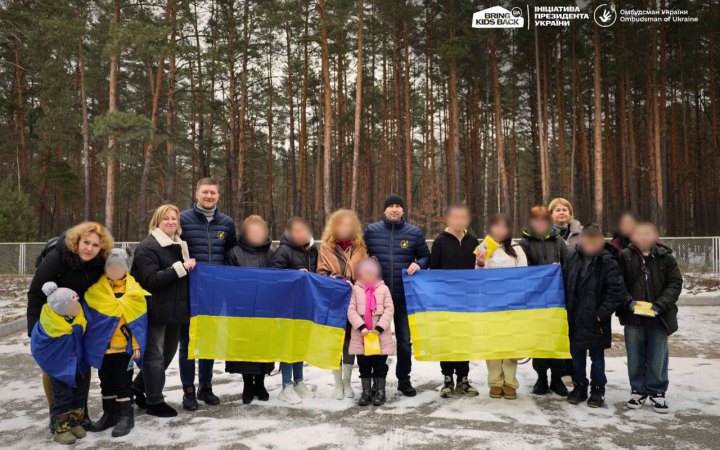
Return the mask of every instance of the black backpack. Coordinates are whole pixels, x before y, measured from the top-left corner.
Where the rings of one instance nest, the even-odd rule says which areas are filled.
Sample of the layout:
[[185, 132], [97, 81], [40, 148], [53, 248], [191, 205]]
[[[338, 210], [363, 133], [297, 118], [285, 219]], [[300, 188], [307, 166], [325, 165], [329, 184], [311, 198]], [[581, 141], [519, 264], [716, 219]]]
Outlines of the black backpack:
[[37, 257], [35, 261], [35, 268], [37, 269], [45, 258], [51, 251], [57, 247], [58, 242], [60, 242], [61, 236], [56, 236], [48, 240], [40, 253]]

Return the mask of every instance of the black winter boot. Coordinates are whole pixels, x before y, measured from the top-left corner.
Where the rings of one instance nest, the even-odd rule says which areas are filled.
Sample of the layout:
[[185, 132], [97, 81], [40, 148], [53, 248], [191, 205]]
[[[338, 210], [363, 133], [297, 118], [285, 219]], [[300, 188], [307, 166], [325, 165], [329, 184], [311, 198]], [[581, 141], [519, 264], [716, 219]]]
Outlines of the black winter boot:
[[258, 400], [263, 401], [269, 401], [269, 394], [264, 384], [265, 375], [254, 375], [254, 393]]
[[362, 388], [362, 392], [358, 404], [360, 406], [366, 406], [370, 404], [373, 400], [372, 387], [371, 385], [373, 380], [369, 378], [361, 378]]
[[568, 396], [567, 401], [572, 404], [578, 404], [588, 399], [588, 381], [587, 380], [580, 382], [573, 382], [574, 387]]
[[561, 377], [559, 376], [552, 375], [551, 382], [549, 387], [551, 391], [560, 396], [566, 397], [568, 396], [568, 392], [567, 388], [563, 382]]
[[198, 409], [198, 404], [194, 385], [189, 387], [184, 387], [183, 390], [184, 394], [182, 404], [184, 409], [188, 411], [194, 411]]
[[538, 372], [538, 378], [536, 382], [533, 387], [532, 393], [536, 395], [545, 395], [549, 393], [549, 389], [548, 381], [547, 372]]
[[91, 431], [96, 432], [103, 431], [116, 425], [118, 419], [118, 415], [116, 401], [116, 397], [109, 398], [103, 398], [102, 400], [103, 414], [100, 419], [93, 424]]
[[249, 404], [253, 401], [255, 393], [254, 392], [254, 375], [247, 375], [243, 374], [242, 376], [244, 384], [242, 395], [242, 404]]
[[454, 381], [452, 376], [444, 375], [444, 381], [443, 386], [441, 389], [440, 394], [442, 398], [452, 398], [454, 391]]
[[114, 437], [120, 437], [128, 434], [134, 426], [134, 408], [132, 399], [127, 398], [116, 402], [118, 411], [118, 420], [111, 434]]
[[590, 396], [587, 403], [589, 407], [598, 408], [605, 406], [604, 398], [605, 390], [605, 386], [594, 383], [592, 383], [590, 392]]
[[136, 390], [134, 386], [132, 389], [134, 397], [134, 402], [136, 406], [140, 409], [145, 410], [148, 406], [147, 400], [145, 395], [142, 391]]
[[211, 384], [209, 384], [200, 387], [197, 394], [197, 398], [203, 401], [209, 405], [217, 405], [220, 403], [220, 399], [213, 393]]
[[408, 380], [399, 380], [398, 383], [397, 390], [401, 392], [402, 394], [406, 396], [411, 397], [415, 396], [417, 392], [416, 391], [414, 387], [412, 385], [410, 379], [406, 379]]
[[376, 378], [376, 390], [374, 394], [373, 403], [374, 406], [379, 406], [383, 405], [386, 401], [386, 378]]

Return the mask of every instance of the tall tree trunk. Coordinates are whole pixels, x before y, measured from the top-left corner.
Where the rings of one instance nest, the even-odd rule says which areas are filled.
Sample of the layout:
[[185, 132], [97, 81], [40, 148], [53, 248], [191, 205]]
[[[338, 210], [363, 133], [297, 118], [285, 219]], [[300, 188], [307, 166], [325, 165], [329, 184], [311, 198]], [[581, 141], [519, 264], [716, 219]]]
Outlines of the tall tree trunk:
[[[458, 166], [459, 144], [459, 115], [457, 85], [457, 58], [453, 52], [450, 57], [450, 62], [448, 84], [449, 110], [447, 152], [447, 166], [449, 197], [449, 202], [453, 204], [458, 202], [459, 190], [459, 177], [457, 173]], [[450, 40], [456, 39], [456, 26], [454, 16], [450, 21], [450, 27], [449, 32]]]
[[295, 124], [294, 109], [293, 72], [291, 52], [291, 41], [290, 24], [288, 23], [285, 28], [286, 42], [287, 64], [288, 68], [287, 73], [288, 105], [289, 111], [289, 152], [288, 156], [289, 174], [287, 182], [289, 186], [290, 190], [288, 203], [290, 207], [291, 214], [296, 216], [300, 214], [297, 199], [296, 151], [295, 146]]
[[[108, 151], [106, 173], [105, 223], [106, 227], [113, 232], [114, 224], [115, 196], [116, 180], [116, 156], [118, 141], [115, 134], [111, 134], [108, 143]], [[112, 51], [110, 59], [109, 94], [108, 114], [112, 114], [118, 112], [118, 100], [120, 48], [115, 47]], [[120, 6], [121, 0], [114, 0], [114, 14], [113, 19], [115, 27], [119, 27], [120, 21]]]
[[545, 131], [546, 129], [545, 106], [542, 100], [541, 81], [542, 73], [540, 63], [540, 53], [538, 33], [538, 27], [535, 27], [534, 32], [535, 51], [536, 79], [537, 127], [539, 150], [542, 202], [548, 202], [550, 194], [550, 180], [549, 159], [547, 139]]
[[599, 27], [594, 27], [594, 64], [593, 87], [594, 110], [593, 114], [594, 124], [594, 150], [593, 154], [594, 166], [593, 191], [593, 217], [596, 222], [602, 226], [603, 222], [603, 161], [602, 138], [602, 109], [601, 62], [601, 49], [600, 42]]
[[362, 104], [362, 87], [363, 41], [363, 27], [364, 5], [363, 0], [358, 0], [359, 11], [358, 18], [358, 33], [357, 37], [358, 41], [356, 81], [356, 95], [355, 104], [354, 127], [352, 174], [351, 203], [351, 209], [357, 211], [358, 204], [357, 200], [358, 188], [358, 178], [361, 132]]
[[240, 94], [240, 107], [238, 121], [239, 131], [237, 157], [237, 184], [236, 188], [237, 216], [239, 221], [245, 214], [245, 200], [244, 196], [246, 183], [245, 176], [245, 170], [247, 123], [246, 119], [247, 115], [248, 91], [248, 66], [250, 37], [249, 24], [249, 17], [250, 13], [249, 6], [250, 0], [245, 0], [243, 8], [243, 51], [241, 67]]
[[25, 73], [21, 63], [20, 51], [21, 47], [21, 42], [18, 34], [14, 34], [14, 51], [15, 61], [14, 68], [15, 82], [17, 94], [16, 104], [17, 112], [16, 125], [18, 141], [17, 152], [18, 176], [18, 189], [19, 191], [23, 180], [26, 181], [29, 173], [29, 153], [27, 145], [26, 131], [25, 92]]
[[508, 214], [512, 213], [508, 176], [506, 168], [506, 161], [503, 134], [502, 113], [501, 96], [499, 78], [499, 71], [497, 59], [496, 42], [495, 30], [491, 30], [488, 35], [488, 45], [492, 75], [494, 105], [495, 121], [495, 134], [497, 157], [497, 166], [500, 182], [501, 210]]
[[413, 202], [412, 189], [412, 166], [413, 156], [412, 133], [412, 111], [411, 106], [410, 83], [409, 47], [408, 24], [407, 18], [403, 18], [404, 64], [404, 95], [405, 117], [405, 141], [404, 145], [405, 149], [405, 165], [404, 169], [405, 181], [405, 215], [407, 220], [410, 220]]
[[273, 154], [273, 83], [272, 59], [273, 57], [271, 49], [272, 43], [270, 43], [270, 51], [268, 51], [268, 105], [267, 116], [268, 138], [267, 163], [267, 194], [268, 192], [267, 201], [268, 209], [267, 218], [271, 236], [273, 235], [276, 226], [273, 187], [273, 163], [274, 159]]
[[91, 212], [91, 207], [90, 150], [90, 139], [88, 117], [87, 95], [85, 69], [85, 57], [83, 36], [80, 36], [78, 44], [78, 68], [80, 75], [81, 106], [82, 116], [82, 126], [83, 148], [82, 156], [83, 160], [83, 184], [84, 188], [83, 209], [83, 220], [90, 220]]
[[324, 91], [324, 127], [323, 150], [324, 159], [323, 170], [324, 181], [323, 190], [323, 208], [326, 219], [330, 214], [332, 209], [330, 188], [331, 186], [331, 174], [330, 170], [331, 154], [332, 111], [331, 96], [331, 89], [329, 67], [330, 63], [329, 58], [327, 20], [325, 14], [325, 0], [318, 0], [318, 6], [320, 19], [321, 37], [322, 63], [322, 75]]
[[[303, 47], [303, 81], [301, 101], [300, 123], [299, 146], [299, 155], [298, 159], [299, 173], [297, 185], [295, 210], [301, 215], [305, 215], [308, 209], [304, 201], [303, 191], [309, 188], [308, 178], [307, 123], [307, 108], [308, 94], [309, 72], [308, 38], [309, 14], [309, 0], [305, 0], [305, 9]], [[307, 199], [312, 199], [308, 194]]]
[[168, 74], [167, 76], [168, 86], [166, 110], [166, 131], [167, 135], [166, 146], [167, 164], [165, 178], [165, 202], [176, 203], [176, 161], [175, 138], [174, 128], [175, 124], [175, 99], [176, 77], [176, 48], [177, 32], [176, 25], [177, 11], [176, 0], [168, 0], [167, 6], [171, 32], [170, 43], [170, 51], [168, 65]]

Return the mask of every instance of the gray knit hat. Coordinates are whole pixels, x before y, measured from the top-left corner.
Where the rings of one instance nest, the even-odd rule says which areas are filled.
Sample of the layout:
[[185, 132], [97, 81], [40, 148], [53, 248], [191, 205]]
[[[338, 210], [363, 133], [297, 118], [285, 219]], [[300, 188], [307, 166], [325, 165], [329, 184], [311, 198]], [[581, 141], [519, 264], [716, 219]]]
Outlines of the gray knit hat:
[[47, 297], [47, 302], [51, 309], [58, 314], [65, 316], [67, 313], [67, 309], [71, 302], [75, 301], [79, 301], [79, 297], [77, 293], [71, 289], [62, 287], [58, 287], [56, 283], [51, 281], [52, 282], [47, 282], [42, 286], [42, 290]]
[[106, 259], [105, 264], [106, 268], [112, 265], [120, 265], [124, 268], [125, 272], [129, 272], [130, 268], [130, 258], [131, 256], [129, 252], [123, 249], [119, 248], [113, 248], [110, 252]]

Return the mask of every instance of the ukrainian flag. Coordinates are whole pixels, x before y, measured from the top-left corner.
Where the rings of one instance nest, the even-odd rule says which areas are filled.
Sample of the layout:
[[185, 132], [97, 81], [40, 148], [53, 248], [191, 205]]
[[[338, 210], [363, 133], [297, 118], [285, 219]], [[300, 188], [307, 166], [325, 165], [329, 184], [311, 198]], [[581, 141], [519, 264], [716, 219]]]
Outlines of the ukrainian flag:
[[41, 369], [51, 377], [59, 380], [73, 387], [76, 387], [76, 373], [84, 374], [87, 367], [83, 361], [82, 354], [82, 337], [87, 324], [86, 320], [82, 312], [70, 322], [52, 310], [49, 305], [45, 304], [42, 309], [39, 321], [35, 325], [31, 334], [31, 353]]
[[315, 366], [326, 369], [336, 369], [340, 363], [347, 319], [347, 310], [352, 289], [346, 282], [310, 273], [294, 270], [255, 268], [199, 264], [190, 274], [190, 293], [191, 309], [189, 359], [215, 359], [229, 361], [272, 362], [291, 362], [306, 361]]
[[515, 268], [475, 270], [425, 270], [416, 272], [413, 276], [403, 275], [410, 328], [416, 359], [423, 361], [449, 361], [507, 359], [530, 357], [570, 359], [567, 316], [565, 306], [561, 266], [553, 264], [549, 265]]
[[[99, 369], [109, 344], [116, 329], [121, 316], [125, 318], [130, 332], [140, 346], [141, 356], [137, 363], [142, 368], [142, 360], [145, 353], [148, 321], [146, 298], [150, 293], [144, 290], [129, 273], [126, 277], [125, 293], [117, 299], [105, 274], [87, 290], [84, 296], [85, 306], [85, 314], [88, 324], [83, 343], [85, 358], [91, 366]], [[132, 342], [129, 338], [127, 352], [132, 354]]]

